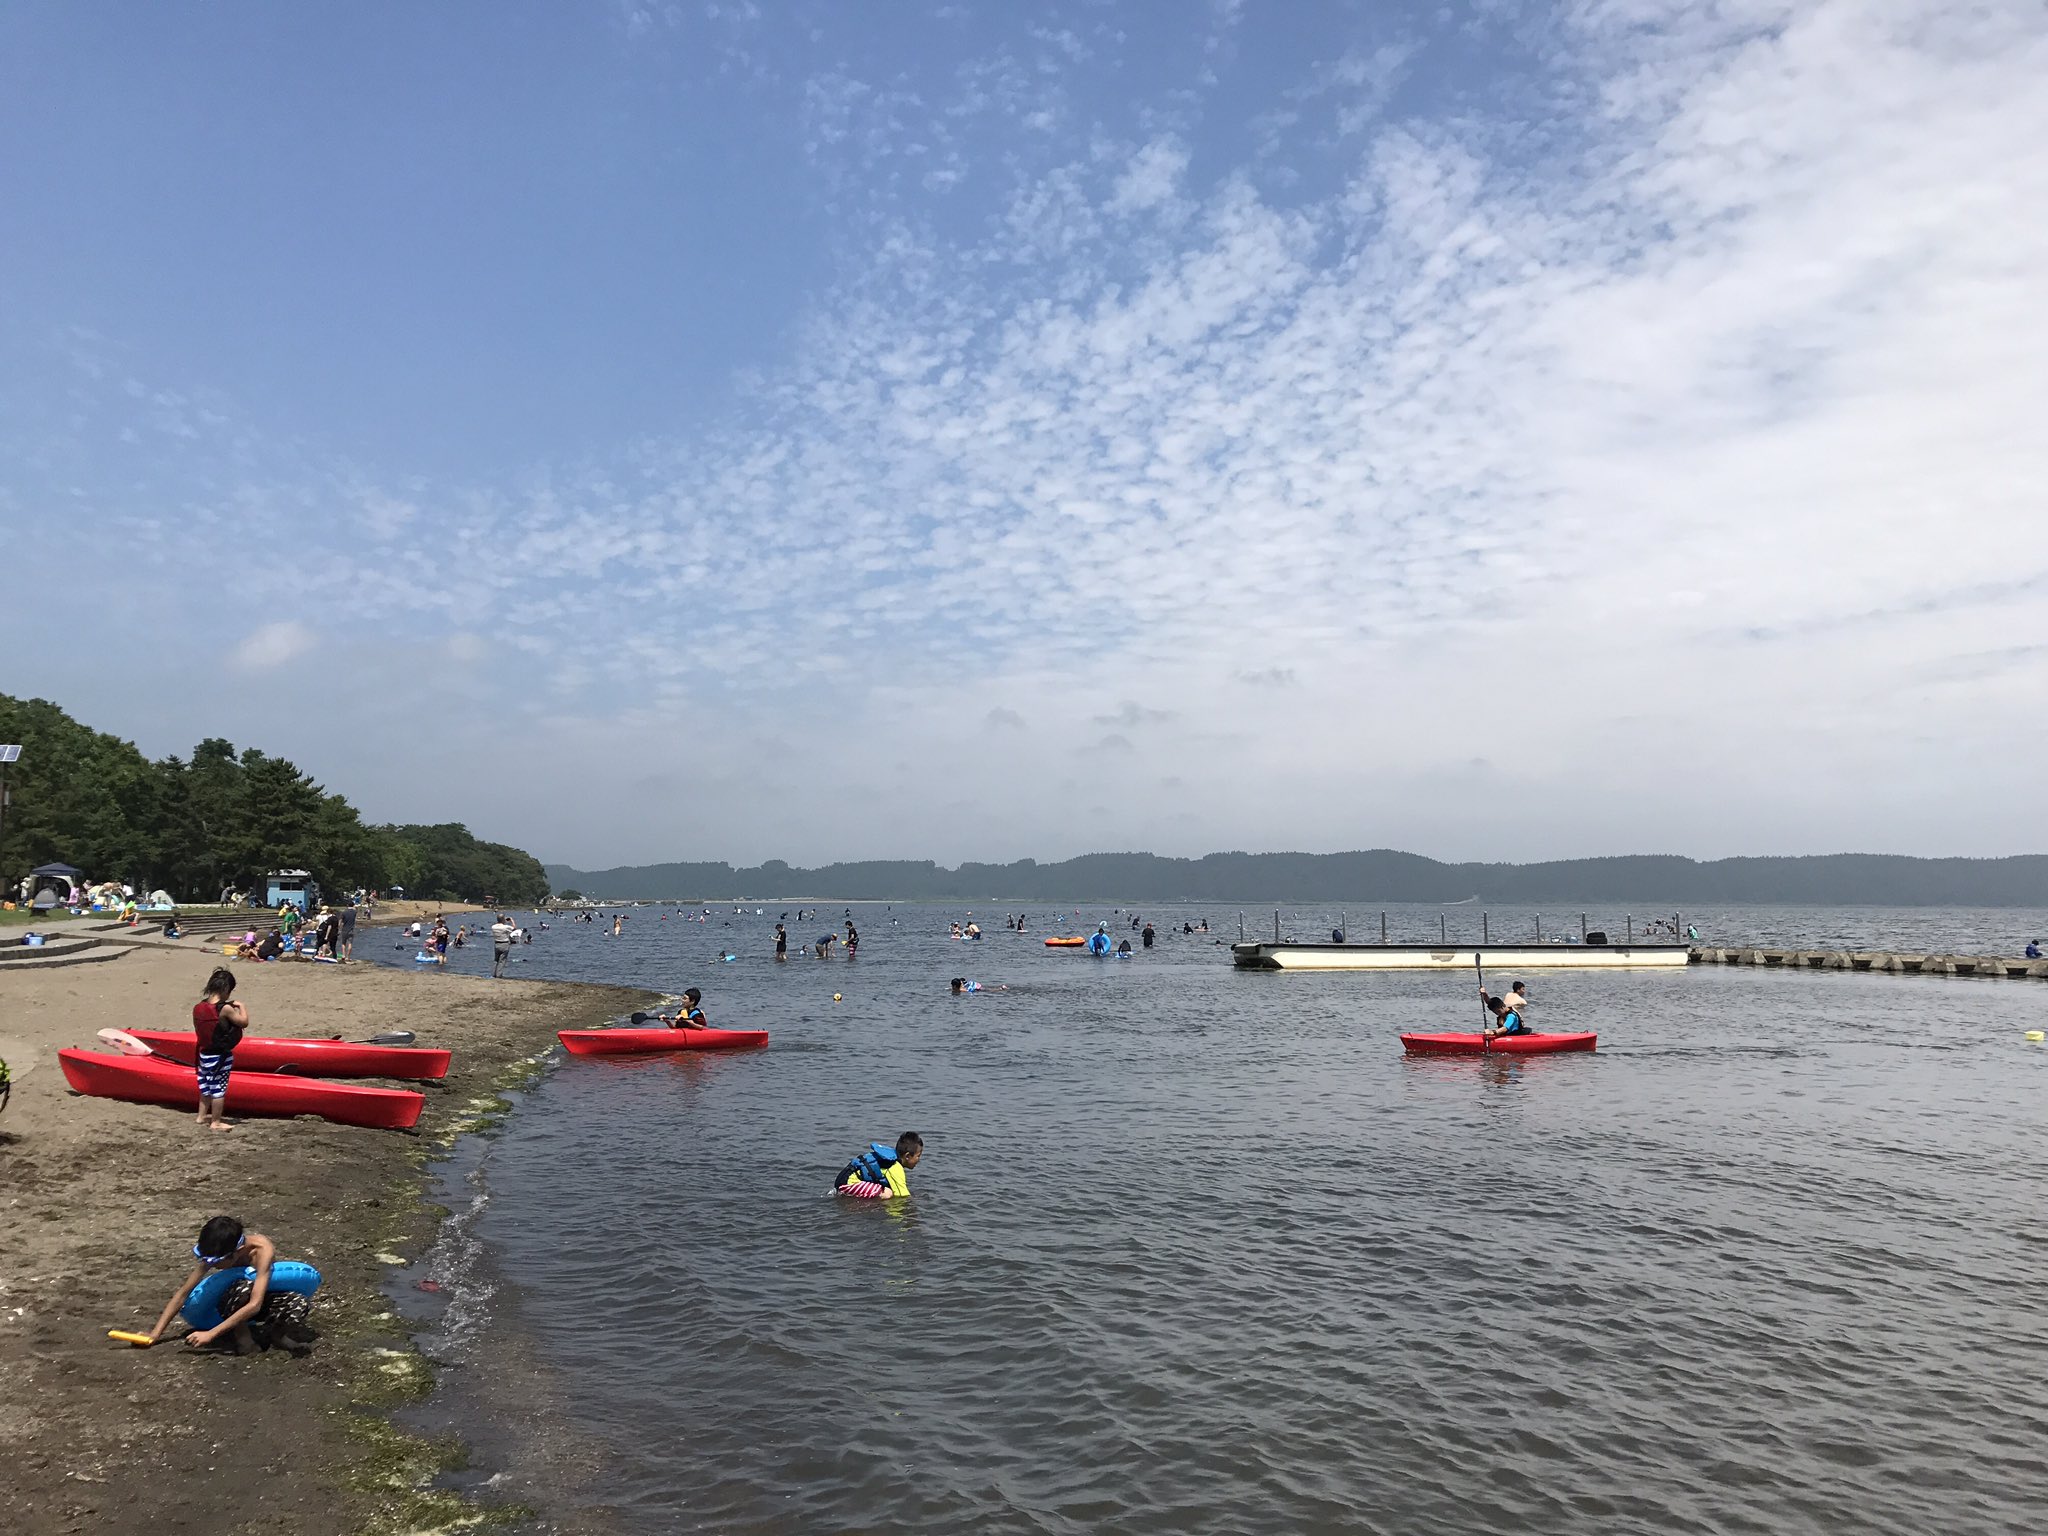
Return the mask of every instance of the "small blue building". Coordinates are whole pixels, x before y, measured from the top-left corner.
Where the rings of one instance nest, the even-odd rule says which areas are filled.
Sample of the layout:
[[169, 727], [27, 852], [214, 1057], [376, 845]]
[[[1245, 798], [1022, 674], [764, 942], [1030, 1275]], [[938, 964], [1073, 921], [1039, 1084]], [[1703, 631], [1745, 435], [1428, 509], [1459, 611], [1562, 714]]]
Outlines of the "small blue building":
[[275, 872], [267, 876], [267, 907], [274, 909], [286, 901], [299, 906], [302, 912], [311, 912], [317, 907], [319, 899], [319, 887], [308, 871], [295, 869]]

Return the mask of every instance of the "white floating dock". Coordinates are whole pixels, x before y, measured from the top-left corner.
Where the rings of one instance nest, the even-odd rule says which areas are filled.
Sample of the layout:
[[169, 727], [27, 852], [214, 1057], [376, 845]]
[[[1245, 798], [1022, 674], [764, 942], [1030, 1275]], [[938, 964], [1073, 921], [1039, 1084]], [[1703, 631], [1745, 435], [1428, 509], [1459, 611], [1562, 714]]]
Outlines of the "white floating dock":
[[1471, 973], [1478, 961], [1497, 973], [1567, 969], [1683, 968], [1690, 962], [1690, 944], [1515, 944], [1455, 945], [1246, 941], [1231, 945], [1232, 962], [1239, 968], [1263, 970], [1459, 970]]

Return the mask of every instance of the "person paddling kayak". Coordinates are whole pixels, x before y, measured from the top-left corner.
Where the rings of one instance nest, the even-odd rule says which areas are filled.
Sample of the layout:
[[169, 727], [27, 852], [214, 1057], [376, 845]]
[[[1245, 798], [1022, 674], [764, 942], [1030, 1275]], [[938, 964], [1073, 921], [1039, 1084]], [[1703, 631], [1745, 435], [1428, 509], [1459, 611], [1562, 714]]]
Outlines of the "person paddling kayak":
[[682, 995], [684, 1005], [675, 1016], [659, 1015], [669, 1027], [678, 1029], [709, 1028], [708, 1019], [699, 1005], [701, 998], [700, 990], [693, 987], [686, 990]]
[[1493, 997], [1481, 986], [1480, 991], [1483, 1006], [1493, 1015], [1494, 1022], [1488, 1025], [1484, 1032], [1484, 1038], [1489, 1041], [1502, 1035], [1524, 1035], [1536, 1033], [1529, 1029], [1518, 1012], [1508, 1006], [1505, 999]]

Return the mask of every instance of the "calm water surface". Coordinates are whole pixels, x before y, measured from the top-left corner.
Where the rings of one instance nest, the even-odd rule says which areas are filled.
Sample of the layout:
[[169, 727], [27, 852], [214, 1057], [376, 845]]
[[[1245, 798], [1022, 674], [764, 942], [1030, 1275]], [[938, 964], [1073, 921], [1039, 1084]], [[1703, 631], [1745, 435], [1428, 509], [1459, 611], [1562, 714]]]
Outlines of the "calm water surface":
[[[499, 1136], [466, 1155], [464, 1220], [434, 1260], [464, 1320], [438, 1343], [456, 1368], [433, 1412], [517, 1468], [509, 1483], [565, 1529], [1042, 1532], [2015, 1531], [2048, 1524], [2048, 1318], [2037, 1304], [2048, 1242], [2039, 1171], [2048, 1053], [2022, 1042], [2048, 997], [2027, 983], [1725, 970], [1532, 977], [1538, 1027], [1599, 1029], [1594, 1057], [1408, 1061], [1401, 1029], [1472, 1027], [1472, 987], [1443, 976], [1235, 974], [1214, 939], [1236, 936], [1236, 913], [1209, 909], [1211, 936], [1170, 935], [1128, 964], [1043, 949], [1050, 913], [1033, 908], [1034, 932], [950, 943], [944, 909], [861, 906], [858, 961], [767, 958], [776, 907], [697, 924], [642, 907], [617, 942], [596, 926], [553, 927], [520, 955], [527, 973], [703, 988], [714, 1021], [775, 1032], [765, 1053], [556, 1064]], [[2017, 950], [2032, 915], [1777, 912], [1696, 919], [1709, 937]], [[823, 1192], [855, 1147], [910, 1127], [929, 1140], [906, 1205], [836, 1202]], [[516, 1443], [544, 1415], [584, 1446], [582, 1476], [554, 1479]], [[953, 999], [949, 975], [1009, 983], [1009, 992]], [[1305, 935], [1328, 919], [1307, 908], [1282, 920]]]

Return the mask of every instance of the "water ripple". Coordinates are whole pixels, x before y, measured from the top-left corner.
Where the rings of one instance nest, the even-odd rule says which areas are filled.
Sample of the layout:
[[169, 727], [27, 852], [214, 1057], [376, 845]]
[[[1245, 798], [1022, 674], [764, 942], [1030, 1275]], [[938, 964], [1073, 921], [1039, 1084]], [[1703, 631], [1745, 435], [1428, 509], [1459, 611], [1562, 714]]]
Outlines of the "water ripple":
[[[1602, 1031], [1598, 1056], [1541, 1060], [1403, 1059], [1393, 1036], [1464, 1017], [1470, 987], [1441, 978], [1237, 976], [1212, 947], [1178, 943], [1127, 965], [1100, 965], [997, 932], [974, 955], [977, 974], [1017, 990], [965, 1000], [944, 995], [960, 947], [868, 917], [858, 964], [756, 961], [747, 925], [638, 932], [616, 945], [551, 933], [548, 967], [676, 988], [705, 977], [692, 950], [730, 942], [747, 956], [710, 974], [720, 1021], [772, 1027], [774, 1048], [744, 1057], [559, 1064], [501, 1136], [473, 1222], [500, 1272], [498, 1325], [525, 1330], [559, 1375], [563, 1409], [610, 1451], [607, 1502], [625, 1531], [963, 1530], [1042, 1533], [1663, 1532], [2007, 1532], [2048, 1524], [2048, 1326], [2028, 1301], [2048, 1236], [2038, 1198], [2038, 1081], [2012, 1042], [2011, 993], [1902, 978], [1725, 970], [1554, 979], [1538, 989], [1539, 1018]], [[823, 1186], [854, 1145], [914, 1124], [931, 1142], [907, 1206], [832, 1202]]]

